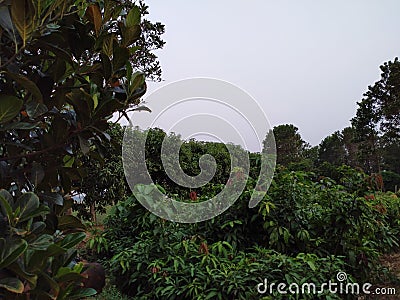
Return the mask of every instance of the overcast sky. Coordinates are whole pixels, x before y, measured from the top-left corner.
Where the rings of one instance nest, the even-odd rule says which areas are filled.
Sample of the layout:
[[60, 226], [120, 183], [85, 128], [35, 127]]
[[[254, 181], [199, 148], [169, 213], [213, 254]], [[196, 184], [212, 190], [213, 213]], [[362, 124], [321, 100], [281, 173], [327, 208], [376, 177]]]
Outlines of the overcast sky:
[[162, 22], [166, 27], [166, 33], [163, 37], [167, 44], [158, 54], [163, 71], [163, 82], [149, 85], [149, 92], [168, 83], [191, 77], [208, 77], [226, 80], [245, 90], [258, 101], [266, 113], [272, 125], [291, 123], [298, 127], [303, 139], [315, 146], [326, 136], [349, 125], [349, 121], [355, 114], [357, 102], [369, 86], [380, 78], [379, 66], [384, 62], [392, 59], [400, 54], [400, 1], [396, 0], [336, 0], [332, 1], [298, 0], [285, 1], [255, 0], [250, 1], [228, 0], [176, 1], [146, 0], [150, 12], [149, 19]]

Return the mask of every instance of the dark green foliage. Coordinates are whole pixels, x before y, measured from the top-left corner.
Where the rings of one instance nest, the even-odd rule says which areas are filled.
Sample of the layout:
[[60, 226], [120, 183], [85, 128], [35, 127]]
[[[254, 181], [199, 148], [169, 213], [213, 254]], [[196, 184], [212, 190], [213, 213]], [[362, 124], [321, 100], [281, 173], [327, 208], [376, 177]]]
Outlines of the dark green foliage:
[[[366, 280], [376, 268], [378, 255], [398, 248], [398, 226], [400, 200], [394, 195], [388, 195], [375, 191], [370, 176], [347, 167], [337, 169], [339, 184], [327, 177], [316, 182], [313, 174], [289, 171], [283, 167], [278, 170], [268, 194], [257, 209], [248, 209], [247, 204], [254, 185], [250, 177], [246, 189], [240, 198], [228, 211], [211, 220], [195, 224], [178, 224], [163, 220], [153, 215], [145, 209], [132, 197], [117, 204], [107, 221], [106, 240], [109, 249], [101, 253], [109, 263], [109, 268], [117, 285], [126, 293], [141, 299], [149, 298], [160, 299], [204, 299], [208, 297], [226, 299], [257, 299], [255, 286], [265, 278], [272, 282], [300, 282], [307, 279], [318, 283], [328, 281], [339, 271], [346, 271], [359, 281]], [[280, 295], [273, 295], [278, 300]]]
[[146, 153], [145, 153], [147, 169], [154, 183], [162, 185], [169, 195], [177, 195], [178, 197], [187, 198], [189, 194], [192, 190], [181, 187], [168, 177], [163, 166], [161, 155], [161, 150], [164, 139], [166, 139], [166, 144], [181, 144], [179, 155], [180, 165], [183, 171], [190, 176], [195, 176], [199, 174], [201, 170], [199, 164], [199, 160], [203, 155], [208, 154], [214, 157], [217, 166], [215, 174], [211, 181], [203, 187], [194, 190], [197, 194], [210, 196], [219, 192], [222, 188], [216, 186], [220, 184], [224, 185], [228, 180], [230, 173], [231, 162], [229, 152], [225, 144], [220, 143], [196, 141], [194, 140], [183, 141], [180, 136], [173, 133], [167, 135], [162, 129], [156, 128], [144, 132], [136, 131], [136, 134], [141, 135], [147, 133], [146, 146]]
[[[381, 164], [387, 162], [395, 162], [392, 157], [393, 153], [390, 148], [396, 147], [399, 143], [400, 133], [400, 102], [399, 98], [400, 92], [400, 63], [397, 57], [393, 61], [385, 62], [380, 68], [382, 72], [381, 79], [372, 86], [368, 86], [368, 91], [364, 94], [364, 98], [358, 103], [358, 107], [356, 115], [351, 121], [354, 128], [356, 140], [359, 144], [359, 159], [363, 168], [368, 172], [377, 172], [381, 170]], [[389, 166], [390, 170], [397, 171]], [[398, 160], [398, 153], [396, 159]]]
[[87, 175], [76, 183], [75, 192], [85, 195], [82, 203], [78, 203], [74, 204], [74, 209], [78, 211], [78, 214], [81, 218], [95, 220], [93, 213], [105, 213], [105, 206], [113, 204], [119, 200], [125, 198], [129, 193], [129, 188], [125, 179], [121, 156], [122, 150], [123, 128], [118, 124], [110, 124], [110, 128], [104, 133], [109, 136], [109, 140], [105, 141], [100, 145], [102, 159], [94, 159], [93, 155], [84, 157], [83, 164], [87, 170]]
[[[11, 299], [80, 299], [95, 294], [94, 290], [81, 288], [83, 265], [69, 265], [77, 252], [73, 248], [85, 238], [85, 226], [75, 217], [67, 213], [73, 204], [68, 194], [78, 189], [82, 179], [88, 174], [90, 167], [89, 159], [101, 161], [105, 144], [110, 139], [108, 121], [116, 112], [123, 116], [127, 110], [137, 108], [146, 89], [144, 73], [152, 73], [157, 78], [160, 74], [159, 67], [152, 50], [162, 47], [163, 43], [159, 36], [164, 30], [162, 25], [149, 23], [140, 17], [148, 10], [142, 3], [137, 4], [127, 1], [101, 0], [97, 1], [49, 0], [44, 1], [16, 0], [12, 1], [0, 1], [0, 160], [0, 226], [2, 230], [0, 234], [0, 298]], [[140, 60], [139, 55], [147, 57]]]
[[400, 191], [400, 174], [390, 171], [382, 171], [382, 174], [384, 185], [385, 190], [388, 191], [397, 192], [399, 189]]
[[[398, 220], [400, 211], [396, 207], [399, 203], [399, 199], [384, 197], [370, 189], [366, 175], [347, 168], [339, 171], [341, 175], [340, 184], [335, 183], [332, 179], [326, 178], [318, 182], [312, 181], [306, 173], [281, 172], [277, 174], [270, 189], [262, 211], [265, 216], [264, 228], [269, 233], [269, 237], [266, 241], [269, 247], [288, 254], [295, 254], [299, 252], [314, 253], [320, 255], [326, 255], [331, 254], [344, 256], [353, 273], [368, 275], [379, 253], [394, 250], [398, 245], [398, 234], [400, 227], [392, 223], [393, 217]], [[389, 207], [394, 210], [389, 212]]]
[[[285, 124], [283, 125], [275, 126], [273, 129], [273, 133], [275, 138], [277, 159], [277, 164], [286, 165], [290, 163], [294, 163], [299, 162], [302, 158], [303, 152], [307, 144], [302, 139], [298, 132], [298, 128], [291, 124]], [[264, 142], [265, 145], [267, 138]]]
[[[107, 224], [109, 228], [107, 232], [111, 250], [110, 269], [115, 277], [115, 282], [124, 292], [133, 296], [137, 299], [208, 299], [256, 299], [260, 297], [255, 286], [266, 278], [271, 282], [292, 282], [305, 279], [320, 283], [325, 281], [338, 270], [344, 269], [344, 260], [332, 256], [323, 258], [311, 254], [300, 254], [292, 257], [256, 246], [255, 240], [262, 238], [261, 218], [256, 222], [257, 226], [251, 226], [249, 218], [257, 218], [257, 210], [250, 213], [241, 213], [242, 205], [232, 207], [226, 216], [222, 215], [213, 220], [197, 224], [175, 224], [158, 218], [145, 210], [131, 197], [129, 200], [119, 203], [109, 218]], [[246, 241], [237, 241], [242, 237]], [[234, 221], [233, 216], [240, 218]]]

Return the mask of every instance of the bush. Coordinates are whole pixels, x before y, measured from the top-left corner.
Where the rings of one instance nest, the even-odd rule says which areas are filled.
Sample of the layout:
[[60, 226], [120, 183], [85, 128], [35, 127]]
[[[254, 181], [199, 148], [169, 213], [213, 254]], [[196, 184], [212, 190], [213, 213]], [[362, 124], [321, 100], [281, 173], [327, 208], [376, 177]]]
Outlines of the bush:
[[[312, 174], [284, 171], [277, 174], [269, 191], [261, 206], [261, 212], [265, 218], [264, 227], [266, 231], [265, 246], [290, 255], [295, 255], [300, 252], [313, 253], [322, 256], [333, 254], [344, 256], [350, 268], [348, 270], [365, 278], [375, 266], [380, 253], [395, 250], [398, 246], [399, 219], [398, 208], [400, 203], [397, 197], [389, 197], [385, 194], [366, 190], [365, 183], [365, 175], [356, 171], [346, 168], [340, 184], [328, 178], [324, 178], [317, 182], [311, 180]], [[363, 188], [365, 195], [359, 196]]]
[[[311, 281], [317, 284], [331, 280], [340, 270], [356, 276], [349, 279], [366, 280], [376, 269], [378, 255], [398, 248], [399, 219], [399, 198], [394, 194], [371, 191], [367, 175], [343, 166], [339, 171], [341, 185], [327, 177], [316, 181], [313, 173], [294, 172], [282, 168], [277, 172], [270, 189], [258, 208], [250, 209], [248, 205], [254, 183], [250, 177], [244, 192], [230, 209], [211, 220], [194, 224], [173, 223], [157, 217], [142, 207], [133, 196], [118, 203], [106, 220], [106, 230], [104, 234], [109, 250], [102, 253], [117, 287], [129, 295], [134, 295], [138, 299], [255, 299], [259, 296], [255, 286], [265, 278], [270, 282], [298, 283]], [[273, 299], [280, 299], [281, 295], [273, 294]]]

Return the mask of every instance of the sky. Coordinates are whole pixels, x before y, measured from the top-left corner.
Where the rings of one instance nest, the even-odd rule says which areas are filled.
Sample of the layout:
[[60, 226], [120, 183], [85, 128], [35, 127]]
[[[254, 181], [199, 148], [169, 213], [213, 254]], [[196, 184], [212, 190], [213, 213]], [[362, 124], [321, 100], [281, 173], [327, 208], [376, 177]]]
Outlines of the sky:
[[[400, 29], [399, 22], [400, 0], [337, 0], [333, 1], [295, 0], [272, 1], [268, 0], [205, 0], [199, 1], [167, 0], [145, 0], [149, 7], [149, 20], [165, 23], [166, 31], [162, 38], [167, 42], [163, 50], [157, 51], [163, 72], [163, 82], [149, 84], [148, 94], [165, 85], [185, 78], [202, 77], [220, 79], [231, 83], [247, 92], [257, 101], [266, 114], [272, 126], [291, 123], [297, 126], [303, 139], [313, 145], [317, 145], [325, 137], [350, 125], [349, 121], [355, 114], [357, 106], [368, 86], [380, 79], [380, 64], [400, 55]], [[152, 101], [148, 107], [155, 108], [159, 103]]]

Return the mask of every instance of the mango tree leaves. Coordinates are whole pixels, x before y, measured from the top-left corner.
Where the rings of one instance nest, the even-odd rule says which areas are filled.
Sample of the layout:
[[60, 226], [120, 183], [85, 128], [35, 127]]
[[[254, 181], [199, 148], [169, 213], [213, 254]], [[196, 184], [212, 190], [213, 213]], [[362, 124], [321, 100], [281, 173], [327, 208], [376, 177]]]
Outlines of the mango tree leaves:
[[2, 124], [10, 121], [16, 117], [19, 113], [21, 109], [23, 104], [22, 100], [14, 96], [5, 95], [1, 95], [3, 96], [0, 96], [0, 124]]

